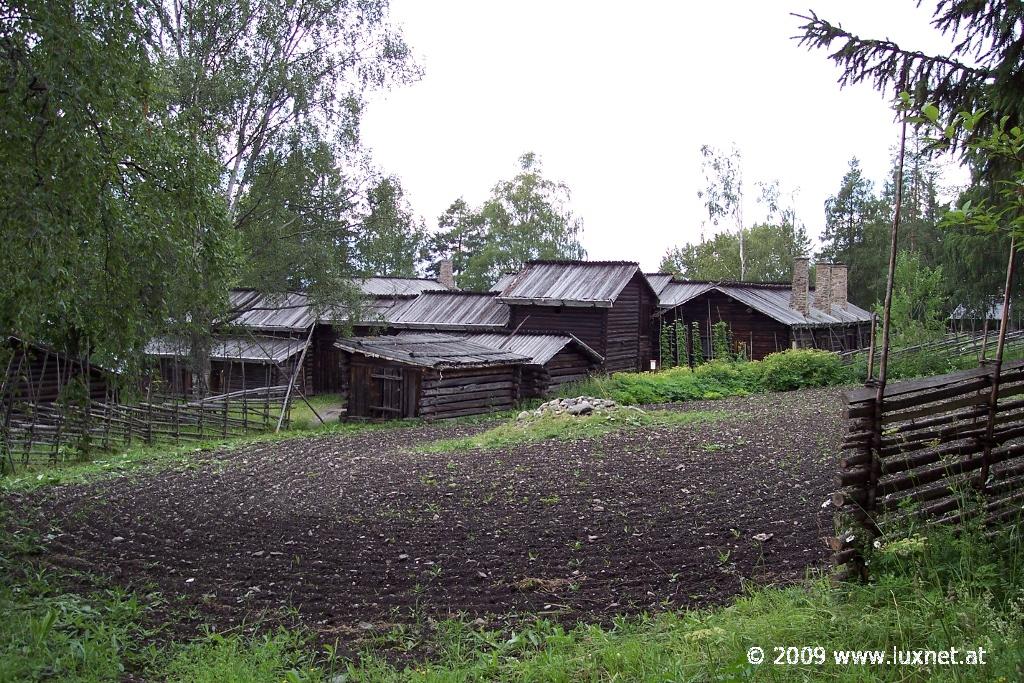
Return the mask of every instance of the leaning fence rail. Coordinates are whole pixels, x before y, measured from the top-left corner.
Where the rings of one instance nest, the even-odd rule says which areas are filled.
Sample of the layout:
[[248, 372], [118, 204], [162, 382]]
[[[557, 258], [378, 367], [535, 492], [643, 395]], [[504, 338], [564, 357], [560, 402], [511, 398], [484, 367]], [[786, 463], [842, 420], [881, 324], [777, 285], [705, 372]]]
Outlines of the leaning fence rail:
[[847, 392], [848, 431], [839, 476], [840, 490], [830, 497], [840, 521], [839, 534], [830, 540], [836, 565], [845, 565], [842, 574], [864, 574], [864, 544], [885, 536], [888, 529], [906, 529], [909, 522], [915, 525], [960, 524], [970, 518], [989, 526], [1020, 517], [1024, 507], [1024, 360], [1005, 363], [999, 371], [987, 366], [945, 375], [889, 384], [884, 389], [880, 412], [875, 410], [876, 388], [868, 387]]
[[108, 450], [137, 444], [176, 443], [205, 440], [273, 430], [281, 414], [290, 415], [287, 386], [270, 386], [231, 392], [197, 400], [151, 396], [137, 403], [121, 404], [110, 401], [89, 401], [84, 405], [56, 403], [37, 403], [18, 401], [8, 396], [0, 416], [0, 472], [14, 471], [29, 464], [52, 463], [81, 457], [94, 450]]

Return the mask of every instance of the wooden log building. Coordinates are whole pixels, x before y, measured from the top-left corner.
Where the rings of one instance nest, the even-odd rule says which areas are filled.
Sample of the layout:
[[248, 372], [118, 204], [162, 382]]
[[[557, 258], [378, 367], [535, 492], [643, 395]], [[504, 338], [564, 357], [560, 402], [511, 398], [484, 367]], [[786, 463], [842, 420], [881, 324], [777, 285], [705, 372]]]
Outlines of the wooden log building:
[[[210, 351], [210, 391], [215, 394], [272, 386], [287, 386], [295, 376], [295, 387], [305, 393], [312, 380], [309, 364], [304, 363], [303, 372], [295, 373], [298, 360], [306, 343], [306, 338], [253, 335], [225, 336], [219, 335], [212, 340]], [[153, 339], [147, 346], [145, 355], [156, 359], [159, 380], [153, 387], [159, 393], [173, 395], [189, 395], [192, 390], [192, 373], [188, 362], [189, 348], [187, 340], [169, 337]]]
[[[573, 335], [553, 334], [496, 332], [492, 333], [471, 333], [467, 334], [449, 333], [440, 336], [462, 339], [477, 344], [522, 355], [528, 359], [523, 365], [517, 395], [518, 399], [545, 397], [557, 391], [564, 385], [582, 381], [595, 372], [599, 372], [603, 361], [601, 356]], [[416, 334], [422, 337], [422, 333], [399, 332], [398, 337]]]
[[456, 335], [406, 333], [402, 335], [340, 339], [334, 345], [342, 352], [343, 376], [347, 378], [342, 391], [347, 399], [349, 418], [394, 419], [418, 417], [429, 419], [447, 418], [512, 409], [517, 403], [522, 367], [531, 360], [526, 356], [472, 342]]
[[696, 322], [700, 330], [700, 345], [706, 357], [712, 347], [712, 329], [717, 322], [726, 322], [730, 335], [731, 351], [757, 361], [769, 354], [792, 348], [814, 348], [840, 352], [864, 348], [870, 343], [872, 318], [870, 313], [848, 301], [846, 266], [839, 264], [817, 264], [816, 288], [809, 289], [808, 258], [799, 258], [794, 260], [794, 274], [792, 283], [672, 281], [663, 284], [659, 294], [659, 313], [662, 325], [674, 326], [676, 322], [682, 323], [687, 335], [686, 341], [680, 340], [680, 363], [693, 362], [694, 339], [691, 325]]
[[36, 404], [48, 404], [58, 400], [71, 381], [79, 381], [85, 384], [90, 399], [97, 401], [107, 401], [113, 390], [110, 373], [100, 367], [83, 362], [45, 344], [26, 341], [10, 335], [5, 341], [3, 358], [6, 362], [6, 370], [3, 381], [2, 394], [5, 399]]
[[508, 329], [531, 332], [572, 334], [605, 359], [602, 369], [607, 372], [644, 370], [655, 357], [656, 328], [654, 316], [658, 302], [657, 295], [637, 264], [633, 262], [561, 261], [530, 261], [517, 274], [503, 279], [498, 299], [510, 307]]

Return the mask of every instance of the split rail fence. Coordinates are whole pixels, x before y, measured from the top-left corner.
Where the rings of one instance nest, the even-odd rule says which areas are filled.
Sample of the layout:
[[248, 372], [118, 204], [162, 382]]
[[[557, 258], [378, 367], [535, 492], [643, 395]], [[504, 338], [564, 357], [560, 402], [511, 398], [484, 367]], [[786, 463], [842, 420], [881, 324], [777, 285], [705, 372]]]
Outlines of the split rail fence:
[[290, 417], [289, 386], [271, 386], [231, 392], [198, 400], [189, 400], [179, 397], [152, 397], [139, 403], [121, 404], [111, 401], [88, 401], [86, 405], [20, 402], [7, 396], [0, 409], [0, 472], [12, 472], [31, 464], [53, 463], [80, 458], [94, 450], [107, 450], [139, 444], [178, 443], [274, 430], [283, 414], [285, 427]]
[[847, 454], [842, 460], [839, 477], [840, 490], [830, 498], [836, 508], [840, 533], [828, 543], [835, 552], [834, 564], [844, 567], [839, 577], [866, 576], [863, 548], [866, 541], [884, 536], [888, 529], [907, 529], [907, 524], [961, 524], [970, 518], [989, 526], [1019, 519], [1024, 500], [1024, 360], [948, 374], [889, 384], [884, 388], [881, 404], [876, 404], [877, 388], [871, 386], [847, 392], [848, 432], [843, 447]]

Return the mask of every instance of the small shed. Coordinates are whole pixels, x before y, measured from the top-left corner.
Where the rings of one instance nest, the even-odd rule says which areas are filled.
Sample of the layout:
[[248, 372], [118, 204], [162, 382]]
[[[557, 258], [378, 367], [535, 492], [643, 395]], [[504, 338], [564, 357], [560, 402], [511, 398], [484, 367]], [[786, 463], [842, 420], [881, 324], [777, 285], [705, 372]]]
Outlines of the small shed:
[[531, 360], [527, 356], [469, 341], [464, 336], [435, 334], [408, 334], [397, 336], [381, 336], [339, 339], [334, 346], [342, 352], [342, 376], [347, 379], [342, 392], [347, 395], [348, 417], [382, 419], [422, 417], [432, 419], [455, 417], [511, 409], [517, 403], [522, 367]]
[[[216, 394], [263, 387], [287, 385], [295, 372], [297, 363], [307, 339], [258, 335], [216, 335], [211, 339], [210, 354], [210, 391]], [[146, 347], [145, 354], [156, 359], [163, 391], [174, 395], [185, 395], [192, 391], [192, 382], [188, 341], [177, 337], [162, 337], [150, 341]], [[308, 368], [295, 378], [299, 390], [305, 391], [310, 383]]]
[[524, 333], [510, 334], [506, 332], [473, 334], [464, 337], [469, 341], [501, 350], [505, 350], [528, 357], [529, 361], [523, 366], [519, 391], [519, 398], [544, 397], [554, 393], [562, 386], [584, 380], [593, 373], [600, 372], [604, 358], [572, 334], [558, 334]]
[[73, 357], [46, 344], [27, 341], [11, 335], [3, 341], [4, 351], [0, 356], [6, 360], [6, 370], [0, 390], [4, 398], [34, 404], [48, 404], [58, 400], [69, 383], [77, 381], [84, 383], [91, 400], [105, 401], [113, 391], [111, 377], [106, 370]]

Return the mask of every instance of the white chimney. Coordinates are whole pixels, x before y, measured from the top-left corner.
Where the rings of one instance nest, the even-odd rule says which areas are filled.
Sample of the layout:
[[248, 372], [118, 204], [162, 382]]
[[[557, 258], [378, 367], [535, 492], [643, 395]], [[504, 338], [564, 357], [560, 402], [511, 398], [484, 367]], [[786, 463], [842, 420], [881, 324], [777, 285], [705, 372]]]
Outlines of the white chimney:
[[448, 289], [457, 289], [453, 271], [453, 263], [451, 259], [442, 259], [439, 264], [439, 269], [437, 281]]
[[809, 314], [809, 259], [806, 257], [796, 257], [793, 262], [792, 283], [790, 304], [791, 308], [805, 315]]

